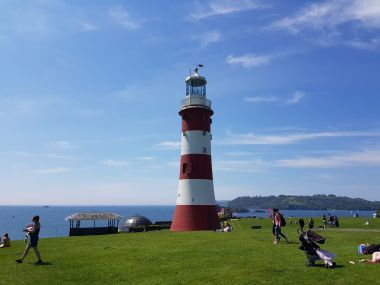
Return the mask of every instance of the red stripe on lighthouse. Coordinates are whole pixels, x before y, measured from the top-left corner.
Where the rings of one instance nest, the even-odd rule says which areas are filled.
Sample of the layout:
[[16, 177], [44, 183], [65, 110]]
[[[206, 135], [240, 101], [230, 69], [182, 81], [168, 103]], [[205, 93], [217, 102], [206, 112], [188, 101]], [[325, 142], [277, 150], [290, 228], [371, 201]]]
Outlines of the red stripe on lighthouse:
[[181, 165], [180, 179], [206, 179], [211, 180], [213, 179], [212, 172], [211, 156], [202, 154], [189, 154], [181, 156]]
[[172, 231], [184, 231], [207, 230], [214, 230], [220, 227], [217, 214], [216, 207], [215, 205], [177, 205], [175, 211], [173, 221], [171, 228]]
[[201, 108], [191, 108], [180, 111], [179, 113], [182, 117], [182, 131], [195, 130], [199, 130], [210, 131], [210, 127], [211, 121], [210, 117], [212, 116], [213, 112], [212, 110]]

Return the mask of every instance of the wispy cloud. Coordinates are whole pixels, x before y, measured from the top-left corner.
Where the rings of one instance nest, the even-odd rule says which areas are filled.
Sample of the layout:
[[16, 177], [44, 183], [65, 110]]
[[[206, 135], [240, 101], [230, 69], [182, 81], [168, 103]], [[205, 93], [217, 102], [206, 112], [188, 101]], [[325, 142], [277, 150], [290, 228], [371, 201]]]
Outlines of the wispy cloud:
[[0, 115], [7, 118], [20, 117], [24, 117], [37, 118], [43, 116], [52, 112], [51, 110], [61, 107], [62, 102], [61, 98], [53, 95], [49, 96], [35, 96], [29, 95], [27, 96], [1, 96], [0, 101]]
[[82, 31], [87, 32], [91, 32], [99, 30], [99, 27], [94, 24], [87, 22], [81, 22], [80, 24]]
[[108, 13], [110, 17], [123, 27], [130, 30], [134, 30], [138, 29], [141, 25], [141, 20], [133, 19], [130, 15], [122, 6], [117, 6], [119, 7], [114, 7], [110, 9], [109, 9]]
[[213, 164], [213, 169], [216, 171], [241, 172], [263, 172], [265, 168], [266, 164], [261, 160], [259, 159], [255, 159], [257, 160], [216, 160]]
[[50, 142], [47, 144], [51, 147], [59, 149], [68, 150], [77, 148], [77, 146], [71, 143], [64, 141], [53, 141], [55, 142]]
[[43, 154], [33, 153], [21, 151], [16, 151], [15, 154], [20, 157], [27, 158], [46, 158], [64, 160], [75, 160], [78, 158], [71, 156], [56, 154], [49, 153], [47, 154]]
[[197, 12], [190, 15], [189, 20], [199, 20], [215, 16], [231, 14], [240, 12], [253, 10], [269, 8], [271, 6], [260, 1], [254, 0], [220, 0], [216, 1], [212, 1], [206, 6], [199, 6]]
[[254, 96], [250, 97], [245, 97], [244, 100], [251, 103], [255, 103], [270, 102], [279, 102], [281, 99], [279, 97], [271, 96]]
[[300, 49], [288, 49], [290, 50], [286, 50], [278, 52], [274, 52], [266, 54], [260, 54], [262, 55], [248, 53], [240, 56], [235, 56], [232, 54], [228, 56], [227, 55], [226, 62], [232, 65], [240, 65], [246, 68], [251, 68], [263, 65], [265, 65], [269, 64], [275, 60], [291, 56], [305, 52], [304, 50]]
[[295, 104], [299, 103], [302, 98], [305, 97], [305, 93], [301, 91], [295, 91], [292, 97], [287, 100], [286, 103], [289, 104]]
[[148, 156], [144, 156], [142, 157], [138, 157], [135, 159], [146, 161], [150, 161], [156, 159], [155, 157]]
[[71, 169], [69, 168], [65, 168], [61, 167], [63, 168], [56, 168], [42, 169], [38, 169], [29, 171], [30, 174], [41, 175], [57, 174], [61, 173], [65, 173], [71, 171]]
[[230, 55], [226, 58], [226, 62], [232, 65], [241, 65], [246, 68], [250, 68], [262, 65], [269, 64], [271, 61], [273, 57], [269, 55], [265, 55], [257, 56], [259, 55], [245, 54], [247, 55], [238, 56]]
[[342, 154], [323, 157], [300, 157], [293, 159], [287, 159], [276, 161], [275, 165], [280, 167], [299, 168], [330, 168], [343, 167], [366, 166], [380, 166], [380, 150], [367, 150], [362, 152], [350, 153]]
[[283, 98], [275, 96], [259, 96], [245, 97], [244, 100], [251, 103], [282, 103], [290, 105], [293, 105], [298, 103], [302, 100], [301, 99], [305, 97], [305, 93], [301, 91], [296, 91], [288, 98]]
[[357, 39], [357, 30], [364, 30], [368, 31], [380, 29], [380, 2], [376, 0], [331, 0], [318, 3], [314, 3], [308, 5], [291, 16], [285, 17], [272, 23], [268, 28], [286, 30], [293, 34], [303, 34], [312, 38], [316, 38], [315, 34], [311, 34], [310, 32], [318, 33], [317, 42], [324, 45], [330, 45], [336, 42], [346, 42], [345, 38], [352, 38], [349, 42], [354, 47], [362, 48], [370, 46], [372, 48], [377, 45], [376, 39], [365, 40]]
[[380, 47], [380, 37], [376, 37], [366, 41], [359, 39], [355, 39], [347, 42], [347, 44], [355, 48], [360, 49], [374, 51], [379, 49]]
[[169, 150], [175, 150], [180, 149], [181, 143], [182, 142], [176, 141], [177, 142], [169, 141], [164, 141], [159, 143], [154, 147], [158, 149]]
[[211, 44], [219, 42], [221, 39], [221, 33], [218, 31], [209, 31], [211, 32], [206, 32], [196, 36], [193, 36], [193, 39], [199, 42], [201, 47], [206, 47], [210, 45]]
[[307, 141], [320, 139], [333, 138], [356, 137], [380, 137], [380, 131], [347, 131], [345, 132], [330, 132], [308, 133], [289, 134], [283, 135], [257, 135], [252, 133], [244, 134], [229, 134], [227, 138], [217, 142], [223, 144], [240, 145], [285, 145], [298, 143], [303, 141]]
[[104, 160], [106, 161], [101, 161], [101, 164], [112, 167], [123, 167], [128, 165], [129, 163], [127, 161], [117, 160]]

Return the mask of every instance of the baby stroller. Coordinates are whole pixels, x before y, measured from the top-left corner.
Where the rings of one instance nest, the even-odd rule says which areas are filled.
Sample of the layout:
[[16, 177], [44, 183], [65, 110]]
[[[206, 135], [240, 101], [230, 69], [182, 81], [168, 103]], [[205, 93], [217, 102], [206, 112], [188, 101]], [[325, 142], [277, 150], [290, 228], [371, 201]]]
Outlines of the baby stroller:
[[333, 260], [336, 254], [320, 249], [319, 244], [324, 244], [325, 238], [317, 234], [311, 230], [307, 230], [306, 232], [301, 232], [303, 233], [299, 235], [299, 239], [301, 243], [299, 248], [304, 251], [307, 257], [307, 262], [306, 266], [315, 266], [315, 261], [320, 260], [324, 261], [325, 265], [325, 268], [329, 269], [333, 268], [337, 265]]

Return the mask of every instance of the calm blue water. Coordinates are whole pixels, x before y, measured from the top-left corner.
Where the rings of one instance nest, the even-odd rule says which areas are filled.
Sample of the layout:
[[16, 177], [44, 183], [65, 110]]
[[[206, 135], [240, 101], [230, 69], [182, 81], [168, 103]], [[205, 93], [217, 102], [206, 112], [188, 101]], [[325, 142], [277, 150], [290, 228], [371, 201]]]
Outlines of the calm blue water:
[[[47, 208], [40, 206], [0, 206], [0, 234], [8, 232], [12, 240], [24, 239], [24, 234], [22, 230], [25, 225], [31, 222], [32, 216], [39, 215], [42, 228], [41, 230], [40, 237], [57, 237], [68, 236], [69, 228], [69, 222], [65, 220], [66, 217], [77, 212], [113, 212], [127, 218], [138, 213], [147, 217], [153, 222], [157, 221], [172, 220], [175, 206], [51, 206]], [[295, 210], [283, 210], [284, 217], [315, 217], [330, 213], [339, 217], [352, 217], [357, 211], [345, 211]], [[267, 213], [250, 212], [237, 215], [241, 217], [247, 216], [267, 217]], [[358, 211], [359, 217], [372, 217], [373, 211]], [[93, 226], [93, 220], [86, 222], [82, 222], [80, 226]], [[98, 221], [96, 223], [97, 226], [103, 226], [107, 225], [107, 221], [102, 222]]]
[[[65, 220], [66, 217], [72, 214], [80, 212], [113, 212], [120, 215], [125, 218], [129, 217], [136, 214], [144, 215], [153, 222], [158, 221], [171, 220], [174, 212], [175, 206], [51, 206], [47, 208], [40, 206], [0, 206], [0, 232], [1, 236], [6, 232], [8, 232], [12, 240], [24, 239], [24, 234], [22, 230], [26, 224], [31, 223], [31, 218], [35, 215], [39, 215], [40, 217], [41, 228], [40, 237], [57, 237], [68, 236], [69, 230], [69, 222]], [[82, 221], [80, 226], [89, 227], [93, 226], [93, 221]], [[107, 226], [107, 221], [96, 221], [96, 226]], [[124, 221], [120, 221], [121, 225]]]

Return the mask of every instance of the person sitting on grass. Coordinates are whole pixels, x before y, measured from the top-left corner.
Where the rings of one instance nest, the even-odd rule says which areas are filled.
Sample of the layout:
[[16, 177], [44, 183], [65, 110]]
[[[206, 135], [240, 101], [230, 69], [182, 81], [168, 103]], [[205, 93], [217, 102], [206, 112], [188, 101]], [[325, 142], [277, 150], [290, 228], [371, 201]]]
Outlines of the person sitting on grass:
[[380, 263], [380, 252], [378, 251], [374, 252], [372, 255], [372, 259], [364, 259], [360, 260], [360, 262], [364, 262], [372, 264], [376, 263]]
[[3, 241], [1, 245], [0, 244], [0, 248], [6, 247], [10, 247], [11, 246], [10, 239], [8, 233], [5, 233], [3, 236]]

